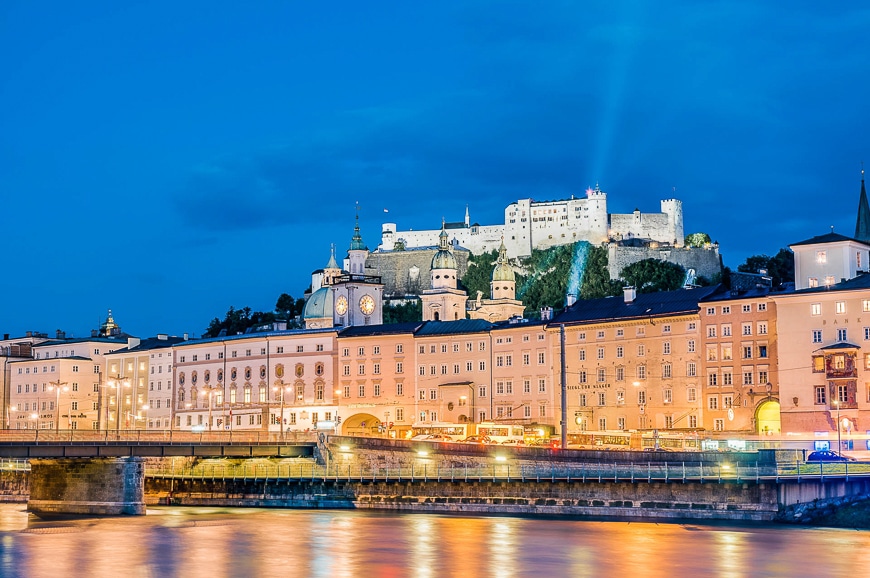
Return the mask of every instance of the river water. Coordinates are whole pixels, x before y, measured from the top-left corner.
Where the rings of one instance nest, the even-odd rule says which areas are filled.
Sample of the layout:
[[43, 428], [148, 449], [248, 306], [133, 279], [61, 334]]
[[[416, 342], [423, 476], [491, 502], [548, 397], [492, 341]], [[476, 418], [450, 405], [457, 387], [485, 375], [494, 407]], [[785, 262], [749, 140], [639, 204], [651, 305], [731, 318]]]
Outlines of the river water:
[[329, 511], [225, 508], [157, 507], [149, 509], [146, 516], [45, 522], [26, 513], [24, 504], [0, 504], [0, 577], [213, 577], [253, 576], [342, 578], [362, 576], [379, 578], [494, 577], [640, 577], [711, 576], [732, 578], [761, 576], [802, 577], [870, 577], [870, 532], [754, 524], [742, 525], [569, 520], [496, 516], [474, 517], [339, 510]]

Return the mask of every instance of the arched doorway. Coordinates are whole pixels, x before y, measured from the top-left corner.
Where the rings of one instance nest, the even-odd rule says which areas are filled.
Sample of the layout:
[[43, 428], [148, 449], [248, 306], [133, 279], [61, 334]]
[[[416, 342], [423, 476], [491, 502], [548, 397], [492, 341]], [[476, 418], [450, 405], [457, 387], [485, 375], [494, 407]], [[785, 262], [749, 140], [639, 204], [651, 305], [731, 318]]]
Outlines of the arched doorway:
[[382, 422], [373, 415], [365, 413], [358, 413], [342, 419], [339, 429], [339, 434], [349, 436], [372, 436], [378, 434], [378, 429]]
[[778, 400], [770, 399], [761, 403], [756, 410], [756, 430], [759, 435], [777, 435], [781, 433], [781, 427], [780, 404]]

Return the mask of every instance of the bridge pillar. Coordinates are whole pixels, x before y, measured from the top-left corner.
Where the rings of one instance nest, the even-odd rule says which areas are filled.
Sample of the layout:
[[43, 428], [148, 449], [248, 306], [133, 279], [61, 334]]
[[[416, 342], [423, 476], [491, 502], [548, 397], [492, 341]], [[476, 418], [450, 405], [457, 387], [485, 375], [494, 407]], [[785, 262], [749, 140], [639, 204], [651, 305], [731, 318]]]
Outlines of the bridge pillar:
[[40, 517], [145, 515], [144, 494], [144, 459], [136, 457], [120, 457], [116, 458], [83, 458], [31, 459], [29, 511]]

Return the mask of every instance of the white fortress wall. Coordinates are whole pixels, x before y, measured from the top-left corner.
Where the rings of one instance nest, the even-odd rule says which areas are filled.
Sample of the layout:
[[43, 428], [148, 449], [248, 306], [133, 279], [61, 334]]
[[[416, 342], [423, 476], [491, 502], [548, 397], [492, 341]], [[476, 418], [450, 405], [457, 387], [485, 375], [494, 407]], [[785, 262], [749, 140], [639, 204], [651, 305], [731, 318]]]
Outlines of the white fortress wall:
[[[682, 202], [675, 199], [661, 200], [662, 213], [607, 214], [607, 194], [598, 190], [590, 190], [584, 197], [553, 201], [536, 202], [531, 199], [521, 199], [505, 207], [504, 224], [480, 226], [455, 226], [446, 228], [450, 240], [478, 255], [497, 249], [503, 238], [509, 257], [528, 256], [533, 249], [542, 249], [586, 240], [594, 244], [606, 242], [609, 237], [640, 238], [681, 246], [684, 240]], [[397, 240], [403, 240], [407, 248], [438, 246], [439, 229], [412, 231], [398, 231], [396, 223], [383, 223], [380, 250], [392, 250]]]

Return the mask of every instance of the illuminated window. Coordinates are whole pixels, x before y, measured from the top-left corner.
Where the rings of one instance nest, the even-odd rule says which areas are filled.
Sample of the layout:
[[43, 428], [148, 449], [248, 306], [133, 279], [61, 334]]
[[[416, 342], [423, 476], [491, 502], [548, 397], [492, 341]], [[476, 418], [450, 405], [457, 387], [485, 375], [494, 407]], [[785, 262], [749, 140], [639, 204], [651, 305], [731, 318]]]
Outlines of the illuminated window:
[[814, 303], [812, 304], [811, 305], [811, 315], [816, 316], [821, 315], [821, 304], [819, 303]]
[[846, 312], [846, 303], [843, 301], [840, 301], [836, 302], [836, 313], [839, 314], [845, 314]]
[[827, 251], [817, 251], [816, 256], [816, 262], [820, 264], [822, 264], [827, 263], [826, 252]]

